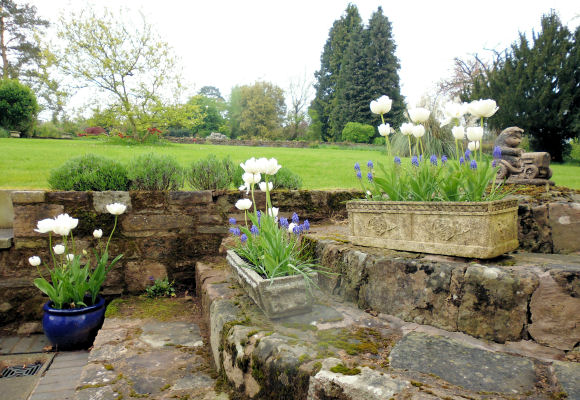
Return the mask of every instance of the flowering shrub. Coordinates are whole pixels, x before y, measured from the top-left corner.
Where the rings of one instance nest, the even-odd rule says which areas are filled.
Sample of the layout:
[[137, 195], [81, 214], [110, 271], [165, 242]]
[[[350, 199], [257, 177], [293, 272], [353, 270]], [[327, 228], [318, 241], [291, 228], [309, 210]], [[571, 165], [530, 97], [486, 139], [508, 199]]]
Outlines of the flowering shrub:
[[109, 190], [118, 191], [123, 191], [128, 189], [129, 185], [129, 180], [127, 174], [127, 169], [118, 161], [97, 155], [93, 154], [86, 154], [81, 156], [75, 157], [70, 159], [60, 167], [51, 170], [48, 182], [51, 188], [55, 190], [76, 191], [105, 191]]
[[[389, 124], [384, 123], [383, 115], [391, 110], [391, 101], [386, 95], [371, 103], [371, 111], [380, 114], [383, 122], [379, 127], [379, 133], [385, 138], [389, 161], [384, 165], [378, 162], [376, 168], [372, 161], [367, 162], [367, 172], [364, 180], [359, 162], [354, 165], [355, 173], [368, 199], [378, 200], [387, 199], [395, 201], [487, 201], [500, 199], [506, 195], [499, 190], [502, 182], [496, 184], [497, 161], [501, 156], [501, 151], [497, 146], [494, 150], [493, 160], [483, 157], [480, 142], [483, 135], [483, 118], [492, 116], [497, 110], [494, 100], [481, 100], [466, 104], [450, 103], [446, 108], [447, 119], [441, 124], [456, 123], [452, 130], [457, 151], [457, 159], [448, 159], [444, 154], [440, 159], [435, 155], [423, 155], [423, 145], [422, 138], [425, 134], [424, 123], [429, 119], [430, 111], [423, 108], [408, 109], [408, 113], [412, 122], [402, 124], [401, 133], [408, 138], [409, 153], [413, 154], [412, 138], [414, 136], [416, 153], [412, 156], [410, 165], [404, 165], [398, 156], [392, 158], [389, 137], [392, 130]], [[459, 124], [461, 119], [467, 112], [481, 120], [481, 126], [465, 128]], [[464, 152], [463, 145], [464, 134], [470, 140]], [[377, 176], [377, 168], [381, 174]]]
[[[302, 275], [308, 283], [312, 283], [309, 274], [315, 270], [320, 270], [320, 266], [313, 263], [303, 253], [301, 246], [301, 235], [309, 231], [310, 225], [308, 219], [301, 222], [298, 215], [294, 212], [290, 220], [283, 217], [278, 218], [279, 209], [272, 205], [270, 195], [272, 188], [271, 179], [281, 168], [276, 159], [252, 158], [241, 164], [245, 172], [243, 176], [244, 185], [239, 189], [251, 195], [251, 199], [241, 199], [236, 202], [236, 208], [244, 212], [244, 222], [239, 224], [234, 218], [230, 219], [230, 232], [236, 239], [235, 252], [247, 261], [250, 267], [263, 277], [269, 279], [292, 275]], [[255, 207], [255, 189], [256, 185], [266, 194], [266, 211], [262, 212]], [[264, 182], [260, 180], [264, 175]]]
[[[101, 229], [94, 230], [93, 235], [97, 242], [97, 249], [94, 253], [96, 261], [96, 266], [91, 268], [89, 256], [82, 266], [82, 260], [87, 255], [85, 251], [82, 255], [76, 253], [74, 238], [71, 231], [78, 225], [78, 219], [73, 218], [66, 214], [59, 215], [53, 219], [38, 220], [36, 232], [41, 233], [49, 233], [49, 249], [52, 262], [52, 268], [45, 262], [44, 266], [50, 277], [50, 283], [44, 276], [39, 266], [44, 263], [38, 256], [31, 256], [28, 261], [32, 266], [36, 267], [40, 276], [34, 280], [35, 286], [48, 296], [52, 302], [51, 307], [58, 309], [86, 307], [87, 298], [91, 300], [91, 304], [96, 304], [96, 299], [105, 280], [107, 274], [123, 255], [118, 256], [109, 262], [108, 246], [116, 228], [118, 216], [126, 211], [126, 206], [119, 203], [114, 203], [106, 206], [108, 212], [115, 216], [114, 226], [104, 246], [101, 241], [103, 233]], [[61, 237], [62, 242], [53, 246], [52, 241], [53, 234]]]

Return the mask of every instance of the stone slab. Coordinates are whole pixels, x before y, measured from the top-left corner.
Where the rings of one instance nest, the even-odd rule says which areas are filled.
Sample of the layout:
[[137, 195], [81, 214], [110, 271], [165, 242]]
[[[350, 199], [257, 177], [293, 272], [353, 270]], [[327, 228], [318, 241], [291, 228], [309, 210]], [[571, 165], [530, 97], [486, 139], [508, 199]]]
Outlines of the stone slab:
[[12, 202], [13, 204], [20, 203], [40, 203], [45, 201], [45, 191], [13, 191], [11, 195]]
[[199, 328], [196, 324], [184, 322], [150, 322], [142, 327], [142, 333], [139, 339], [153, 348], [161, 348], [165, 346], [176, 346], [193, 348], [203, 346], [203, 341]]
[[575, 202], [571, 203], [551, 203], [549, 206], [549, 222], [552, 232], [552, 236], [554, 252], [559, 252], [566, 253], [580, 251], [580, 222], [580, 202]]
[[553, 366], [555, 374], [560, 384], [568, 396], [567, 399], [580, 399], [580, 363], [562, 362], [555, 362]]
[[96, 211], [100, 213], [109, 213], [106, 209], [106, 205], [114, 203], [120, 203], [126, 205], [127, 207], [126, 213], [131, 211], [132, 207], [131, 202], [131, 198], [129, 192], [119, 191], [106, 191], [102, 192], [93, 192], [93, 206]]
[[513, 393], [523, 393], [533, 390], [535, 381], [534, 364], [528, 359], [484, 350], [468, 346], [450, 339], [418, 333], [410, 333], [397, 343], [390, 355], [391, 365], [395, 368], [406, 369], [427, 374], [433, 374], [453, 384], [470, 390], [479, 391]]
[[8, 249], [12, 246], [13, 232], [12, 228], [0, 228], [0, 249]]

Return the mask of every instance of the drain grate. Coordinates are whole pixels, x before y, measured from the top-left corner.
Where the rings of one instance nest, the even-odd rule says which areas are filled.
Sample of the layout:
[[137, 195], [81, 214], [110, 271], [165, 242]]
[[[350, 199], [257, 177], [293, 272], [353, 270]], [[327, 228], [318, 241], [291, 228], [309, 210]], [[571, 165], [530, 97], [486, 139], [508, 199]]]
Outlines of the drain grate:
[[36, 363], [32, 364], [19, 366], [13, 366], [5, 367], [2, 371], [0, 378], [6, 378], [17, 377], [30, 376], [34, 375], [39, 371], [43, 364], [41, 363]]

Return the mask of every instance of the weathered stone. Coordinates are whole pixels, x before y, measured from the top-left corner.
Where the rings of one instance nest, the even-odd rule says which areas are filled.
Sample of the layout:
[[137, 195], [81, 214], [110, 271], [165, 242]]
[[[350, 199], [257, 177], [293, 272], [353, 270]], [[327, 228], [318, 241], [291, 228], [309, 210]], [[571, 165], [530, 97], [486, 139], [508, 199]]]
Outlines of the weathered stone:
[[380, 247], [388, 249], [486, 259], [496, 257], [517, 248], [517, 200], [510, 199], [496, 201], [471, 203], [459, 202], [440, 203], [436, 202], [426, 202], [352, 201], [347, 203], [350, 232], [349, 240], [355, 245]]
[[580, 265], [576, 268], [572, 268], [564, 270], [557, 269], [549, 271], [552, 278], [553, 278], [566, 294], [576, 298], [580, 298]]
[[155, 261], [145, 260], [141, 261], [132, 261], [126, 263], [125, 277], [125, 281], [127, 285], [127, 290], [132, 293], [142, 292], [151, 282], [151, 276], [154, 279], [163, 279], [167, 277], [167, 269], [165, 265]]
[[552, 252], [553, 246], [551, 235], [551, 230], [548, 219], [548, 205], [534, 206], [530, 204], [519, 204], [518, 211], [518, 237], [520, 248], [527, 251], [548, 253]]
[[13, 232], [12, 228], [8, 229], [2, 228], [0, 228], [0, 249], [8, 249], [12, 246]]
[[553, 243], [555, 252], [559, 252], [566, 253], [580, 251], [580, 202], [572, 203], [550, 203], [549, 208], [549, 221], [551, 229]]
[[45, 201], [45, 191], [13, 191], [11, 195], [12, 202], [13, 204], [32, 203], [40, 203]]
[[[88, 386], [104, 385], [108, 384], [116, 378], [116, 374], [113, 370], [109, 370], [105, 368], [102, 364], [98, 363], [89, 363], [82, 369], [81, 376], [79, 382], [77, 386], [78, 389]], [[99, 335], [101, 334], [99, 331]]]
[[90, 206], [89, 202], [90, 198], [90, 192], [78, 191], [69, 191], [63, 192], [59, 191], [57, 192], [46, 192], [45, 199], [47, 203], [65, 204], [74, 204], [77, 208], [83, 205]]
[[210, 343], [214, 360], [214, 364], [218, 370], [221, 368], [219, 349], [221, 344], [222, 333], [224, 325], [229, 322], [239, 319], [241, 313], [239, 309], [235, 306], [231, 300], [216, 300], [211, 303], [209, 315], [210, 325]]
[[217, 224], [222, 225], [226, 224], [224, 219], [221, 215], [217, 214], [203, 214], [199, 216], [199, 220], [200, 224]]
[[85, 388], [76, 392], [75, 396], [75, 400], [113, 400], [119, 397], [119, 394], [114, 392], [110, 386], [104, 386], [95, 388], [93, 387]]
[[93, 206], [96, 211], [100, 213], [108, 213], [106, 205], [114, 203], [119, 203], [123, 204], [127, 206], [126, 212], [130, 212], [132, 208], [131, 199], [129, 192], [121, 191], [105, 191], [103, 192], [93, 192]]
[[159, 231], [175, 229], [192, 228], [194, 222], [193, 217], [185, 215], [161, 214], [150, 214], [146, 215], [142, 214], [131, 214], [122, 219], [122, 228], [127, 231], [139, 231], [146, 230]]
[[14, 248], [17, 250], [29, 249], [46, 248], [48, 245], [48, 240], [46, 239], [24, 239], [16, 238], [18, 239], [14, 239]]
[[166, 380], [160, 377], [149, 376], [145, 376], [141, 375], [133, 378], [133, 388], [134, 392], [140, 395], [145, 395], [154, 393], [160, 391], [162, 387], [166, 384]]
[[8, 302], [4, 302], [0, 304], [0, 312], [2, 312], [3, 313], [8, 311], [14, 307]]
[[36, 333], [43, 333], [42, 323], [38, 322], [28, 322], [20, 325], [17, 331], [18, 336], [19, 335], [25, 335], [27, 336]]
[[188, 390], [211, 389], [215, 384], [215, 380], [209, 376], [203, 373], [197, 372], [197, 373], [186, 376], [176, 381], [176, 382], [171, 389], [175, 391], [182, 390]]
[[105, 344], [117, 344], [124, 340], [127, 337], [128, 331], [126, 328], [118, 328], [114, 329], [102, 329], [97, 336], [93, 344], [94, 347], [99, 347]]
[[224, 235], [228, 233], [228, 228], [227, 226], [213, 225], [214, 226], [206, 225], [199, 225], [196, 229], [198, 233], [205, 234], [222, 234]]
[[153, 348], [161, 348], [165, 346], [176, 346], [192, 348], [203, 346], [203, 340], [200, 333], [199, 327], [195, 324], [183, 322], [152, 322], [142, 327], [142, 333], [140, 336], [140, 340], [146, 343]]
[[496, 353], [468, 346], [451, 339], [417, 333], [410, 333], [403, 338], [393, 349], [390, 355], [391, 364], [394, 368], [407, 369], [427, 374], [433, 374], [453, 384], [470, 390], [512, 393], [525, 393], [533, 389], [536, 377], [533, 363], [528, 359], [501, 353]]
[[192, 205], [201, 204], [212, 204], [212, 192], [208, 190], [204, 191], [180, 192], [169, 192], [169, 197], [168, 202], [170, 206], [179, 206], [188, 207]]
[[52, 218], [64, 212], [64, 207], [61, 205], [55, 204], [37, 203], [39, 204], [27, 205], [14, 205], [14, 219], [13, 230], [14, 238], [27, 237], [37, 237], [48, 236], [48, 234], [41, 234], [34, 231], [37, 226], [37, 222], [43, 219]]
[[519, 340], [523, 337], [527, 323], [527, 312], [529, 298], [539, 284], [536, 275], [522, 271], [514, 272], [504, 269], [474, 265], [467, 267], [464, 278], [463, 293], [458, 315], [458, 330], [477, 337], [503, 342], [507, 340]]
[[113, 345], [107, 344], [101, 346], [93, 349], [89, 355], [88, 362], [112, 362], [119, 359], [124, 358], [128, 351], [127, 347], [122, 343]]
[[[388, 399], [407, 388], [410, 387], [410, 383], [404, 380], [395, 378], [387, 374], [378, 372], [366, 367], [361, 367], [358, 375], [345, 375], [330, 371], [331, 368], [341, 363], [340, 359], [330, 358], [322, 361], [322, 369], [314, 376], [310, 380], [308, 395], [308, 400], [324, 400], [332, 398], [339, 398], [342, 400], [379, 400]], [[340, 393], [340, 397], [336, 397], [336, 393]]]
[[11, 197], [12, 190], [6, 190], [0, 189], [0, 229], [12, 229], [14, 214], [12, 202]]
[[[529, 325], [528, 330], [533, 339], [538, 343], [564, 350], [571, 350], [580, 340], [580, 298], [576, 297], [572, 297], [570, 293], [566, 293], [565, 288], [558, 284], [553, 278], [550, 272], [545, 272], [539, 275], [540, 285], [533, 295], [530, 303], [531, 319], [532, 323]], [[580, 275], [580, 271], [576, 271], [576, 276]]]
[[147, 213], [162, 212], [166, 209], [166, 204], [167, 192], [157, 191], [131, 191], [130, 193], [132, 208], [133, 213]]
[[566, 393], [568, 399], [580, 399], [580, 363], [560, 362], [555, 362], [553, 366], [556, 377], [558, 381]]

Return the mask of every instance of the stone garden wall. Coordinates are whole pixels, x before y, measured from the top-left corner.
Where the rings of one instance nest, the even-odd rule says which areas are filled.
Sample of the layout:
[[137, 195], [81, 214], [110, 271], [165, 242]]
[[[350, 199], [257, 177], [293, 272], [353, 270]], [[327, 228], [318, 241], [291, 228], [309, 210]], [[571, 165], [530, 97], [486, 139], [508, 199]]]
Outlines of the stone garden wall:
[[[117, 229], [109, 250], [112, 255], [123, 254], [123, 258], [110, 273], [103, 289], [103, 294], [111, 296], [123, 293], [142, 293], [151, 278], [161, 278], [167, 276], [179, 286], [194, 290], [195, 263], [201, 258], [218, 254], [222, 240], [228, 234], [228, 218], [234, 217], [243, 222], [244, 216], [234, 205], [241, 195], [237, 191], [162, 192], [76, 192], [14, 191], [11, 196], [14, 213], [12, 247], [0, 251], [0, 328], [19, 321], [39, 321], [41, 316], [41, 304], [46, 300], [31, 283], [39, 274], [27, 261], [30, 256], [37, 255], [48, 261], [48, 235], [34, 232], [37, 221], [64, 213], [79, 219], [79, 225], [74, 231], [77, 253], [84, 249], [90, 251], [98, 242], [91, 236], [94, 229], [103, 229], [104, 236], [112, 230], [114, 217], [106, 212], [105, 205], [114, 202], [121, 202], [128, 205], [128, 211], [120, 217]], [[290, 217], [293, 211], [312, 222], [332, 218], [344, 219], [346, 215], [344, 202], [360, 195], [356, 192], [342, 191], [279, 191], [272, 194], [273, 203], [281, 208], [281, 216]], [[260, 192], [256, 194], [256, 202], [261, 209], [265, 208], [265, 194]]]

